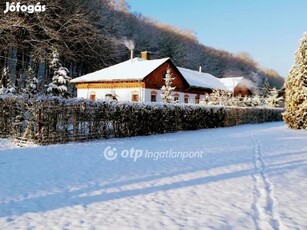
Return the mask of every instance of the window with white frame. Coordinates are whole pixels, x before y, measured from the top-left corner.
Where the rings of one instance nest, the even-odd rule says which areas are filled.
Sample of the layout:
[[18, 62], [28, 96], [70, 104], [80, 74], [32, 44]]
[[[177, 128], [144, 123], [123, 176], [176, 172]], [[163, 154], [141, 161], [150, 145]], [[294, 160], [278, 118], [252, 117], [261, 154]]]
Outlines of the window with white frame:
[[89, 99], [93, 101], [97, 100], [96, 99], [96, 92], [94, 91], [90, 91]]
[[151, 91], [151, 102], [157, 102], [157, 92], [155, 91]]
[[189, 103], [189, 95], [187, 93], [184, 97], [184, 103]]
[[195, 104], [199, 104], [200, 100], [200, 95], [196, 95], [195, 98]]
[[140, 98], [139, 97], [139, 92], [135, 91], [134, 90], [131, 94], [131, 101], [134, 102], [139, 102]]
[[175, 93], [173, 97], [174, 101], [175, 102], [179, 102], [179, 94], [177, 93], [176, 94]]

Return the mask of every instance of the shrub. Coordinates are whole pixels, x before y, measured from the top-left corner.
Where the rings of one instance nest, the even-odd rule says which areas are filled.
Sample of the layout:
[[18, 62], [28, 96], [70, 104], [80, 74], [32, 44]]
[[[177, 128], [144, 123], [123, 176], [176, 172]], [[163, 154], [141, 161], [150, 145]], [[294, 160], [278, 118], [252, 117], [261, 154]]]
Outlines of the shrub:
[[39, 97], [33, 98], [11, 97], [2, 97], [0, 99], [0, 129], [3, 136], [10, 136], [22, 140], [32, 140], [37, 143], [41, 144], [62, 143], [79, 140], [78, 141], [102, 138], [121, 137], [127, 137], [156, 134], [180, 131], [192, 130], [230, 126], [249, 123], [254, 123], [281, 120], [281, 109], [229, 107], [175, 104], [151, 103], [124, 103], [105, 101], [95, 101], [76, 99], [65, 99], [57, 97]]

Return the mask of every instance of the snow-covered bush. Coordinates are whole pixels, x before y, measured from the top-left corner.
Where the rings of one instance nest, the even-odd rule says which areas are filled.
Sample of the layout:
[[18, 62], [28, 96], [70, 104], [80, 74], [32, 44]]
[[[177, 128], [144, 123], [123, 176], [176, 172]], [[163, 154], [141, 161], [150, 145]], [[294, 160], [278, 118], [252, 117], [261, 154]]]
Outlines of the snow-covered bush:
[[52, 96], [58, 96], [67, 97], [68, 95], [68, 84], [71, 79], [68, 75], [69, 74], [69, 70], [67, 68], [63, 67], [59, 60], [59, 54], [55, 49], [52, 54], [52, 58], [50, 62], [50, 68], [52, 69], [53, 73], [52, 81], [47, 87], [47, 93]]
[[225, 117], [225, 126], [231, 126], [243, 124], [249, 124], [267, 122], [277, 121], [281, 121], [282, 119], [282, 112], [285, 111], [281, 108], [256, 107], [225, 107], [226, 116]]
[[[21, 110], [25, 109], [24, 108], [24, 99], [16, 96], [12, 94], [6, 94], [4, 95], [0, 95], [0, 137], [7, 137], [14, 136], [14, 123], [16, 122], [16, 118], [21, 114]], [[19, 128], [17, 132], [21, 131]]]
[[243, 98], [243, 105], [247, 107], [252, 107], [253, 105], [253, 101], [252, 97], [246, 97], [248, 96], [244, 97]]
[[173, 102], [173, 98], [172, 93], [175, 89], [177, 87], [172, 87], [172, 81], [176, 78], [172, 77], [171, 70], [170, 68], [167, 68], [166, 73], [164, 79], [163, 77], [165, 84], [162, 86], [161, 90], [162, 94], [161, 92], [162, 101], [165, 103], [169, 103]]
[[257, 94], [253, 96], [252, 99], [252, 106], [254, 107], [258, 106], [262, 106], [264, 102], [264, 98], [262, 97], [258, 94]]
[[261, 107], [257, 108], [210, 106], [180, 104], [150, 103], [123, 103], [107, 101], [96, 101], [77, 99], [64, 99], [60, 97], [20, 97], [0, 96], [0, 134], [17, 138], [32, 138], [34, 142], [41, 144], [61, 143], [69, 141], [84, 140], [115, 137], [127, 137], [181, 131], [229, 126], [250, 123], [256, 123], [281, 120], [281, 115], [282, 109], [265, 108]]
[[276, 107], [280, 107], [282, 106], [283, 98], [278, 96], [278, 92], [276, 89], [272, 89], [269, 94], [265, 97], [264, 97], [259, 94], [254, 95], [249, 97], [233, 96], [231, 92], [227, 92], [220, 90], [213, 90], [213, 92], [209, 94], [206, 94], [204, 99], [201, 103], [201, 104], [212, 105], [231, 106], [244, 107], [254, 107], [261, 106]]
[[290, 128], [299, 129], [307, 129], [307, 33], [305, 33], [301, 41], [300, 47], [296, 53], [295, 63], [290, 72], [286, 80], [285, 87], [285, 106], [286, 110], [283, 116], [285, 121]]
[[208, 94], [205, 95], [205, 98], [203, 102], [201, 102], [210, 105], [227, 105], [229, 104], [229, 100], [231, 96], [231, 94], [232, 93], [221, 90], [213, 90], [212, 93]]
[[264, 106], [264, 101], [265, 99], [258, 94], [255, 94], [257, 95], [246, 97], [248, 96], [244, 97], [236, 97], [237, 99], [240, 103], [238, 103], [240, 106], [245, 107], [251, 107]]
[[270, 90], [266, 98], [265, 99], [265, 104], [270, 107], [280, 107], [282, 105], [283, 101], [283, 97], [280, 97], [277, 89], [275, 88], [274, 88]]

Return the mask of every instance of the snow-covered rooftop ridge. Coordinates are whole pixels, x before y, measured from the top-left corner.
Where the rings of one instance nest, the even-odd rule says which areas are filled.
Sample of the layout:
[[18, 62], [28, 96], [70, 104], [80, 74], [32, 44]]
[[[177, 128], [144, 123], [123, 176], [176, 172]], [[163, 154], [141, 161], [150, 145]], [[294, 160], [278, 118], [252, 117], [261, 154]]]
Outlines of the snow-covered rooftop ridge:
[[[143, 80], [147, 76], [153, 71], [164, 63], [170, 59], [168, 58], [157, 59], [151, 60], [145, 60], [141, 58], [135, 58], [103, 69], [74, 79], [70, 81], [71, 83], [92, 82], [108, 81], [119, 80]], [[224, 90], [233, 91], [234, 87], [242, 80], [242, 77], [226, 78], [220, 79], [210, 74], [192, 70], [180, 67], [178, 69], [190, 86], [195, 87]]]
[[219, 78], [218, 80], [230, 91], [234, 91], [234, 89], [243, 78], [244, 77], [231, 77], [227, 78]]
[[119, 80], [141, 80], [169, 59], [169, 58], [158, 59], [152, 60], [145, 60], [141, 58], [133, 58], [132, 60], [128, 60], [124, 62], [111, 66], [95, 72], [76, 78], [70, 81], [71, 83], [88, 82], [93, 82]]
[[188, 69], [180, 67], [177, 67], [178, 69], [187, 81], [188, 82], [190, 86], [206, 88], [214, 89], [227, 90], [223, 83], [220, 82], [218, 78], [208, 73], [198, 72], [200, 71], [195, 71]]

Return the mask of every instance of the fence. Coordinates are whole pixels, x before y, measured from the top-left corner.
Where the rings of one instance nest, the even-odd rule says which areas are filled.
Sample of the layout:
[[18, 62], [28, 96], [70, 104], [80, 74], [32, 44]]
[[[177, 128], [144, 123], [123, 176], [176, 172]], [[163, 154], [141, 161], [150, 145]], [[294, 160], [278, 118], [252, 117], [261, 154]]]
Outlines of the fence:
[[281, 109], [261, 108], [213, 107], [194, 105], [167, 104], [153, 103], [146, 104], [138, 103], [120, 103], [101, 101], [94, 101], [74, 99], [64, 99], [53, 97], [44, 97], [32, 99], [26, 99], [22, 97], [0, 97], [0, 137], [11, 137], [16, 140], [25, 141], [31, 141], [38, 144], [42, 144], [65, 143], [71, 141], [80, 141], [105, 138], [120, 137], [126, 137], [166, 133], [171, 132], [230, 126], [251, 123], [256, 123], [282, 120]]

